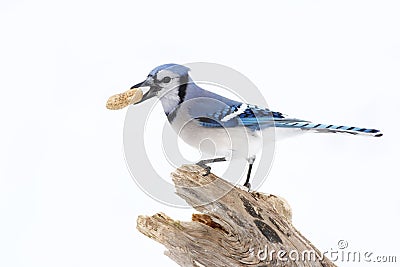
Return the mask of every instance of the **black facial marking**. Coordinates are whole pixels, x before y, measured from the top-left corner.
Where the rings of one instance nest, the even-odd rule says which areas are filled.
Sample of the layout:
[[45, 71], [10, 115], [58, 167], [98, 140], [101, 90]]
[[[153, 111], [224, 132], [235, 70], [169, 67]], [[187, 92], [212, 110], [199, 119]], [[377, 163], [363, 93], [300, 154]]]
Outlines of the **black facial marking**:
[[170, 123], [175, 119], [177, 111], [178, 108], [175, 108], [172, 112], [168, 113], [164, 113], [167, 115], [167, 118]]
[[175, 119], [176, 115], [181, 103], [183, 103], [186, 94], [186, 90], [188, 81], [188, 75], [186, 75], [181, 77], [180, 78], [180, 83], [178, 91], [178, 95], [180, 100], [177, 106], [173, 111], [169, 113], [164, 113], [167, 115], [169, 122], [171, 122]]
[[180, 104], [184, 101], [184, 99], [186, 94], [187, 84], [189, 79], [187, 74], [184, 76], [180, 77], [180, 84], [179, 88], [178, 95], [180, 99], [179, 105]]

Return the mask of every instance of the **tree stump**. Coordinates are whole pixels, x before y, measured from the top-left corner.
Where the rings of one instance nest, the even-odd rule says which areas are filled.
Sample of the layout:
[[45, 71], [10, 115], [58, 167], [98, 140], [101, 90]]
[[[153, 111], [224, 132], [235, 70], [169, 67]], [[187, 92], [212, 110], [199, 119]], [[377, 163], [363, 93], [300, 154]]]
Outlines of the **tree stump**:
[[181, 266], [209, 267], [214, 266], [329, 266], [336, 266], [321, 254], [291, 223], [291, 211], [287, 202], [282, 198], [257, 192], [248, 192], [212, 174], [204, 176], [204, 171], [201, 167], [194, 165], [185, 165], [178, 169], [171, 175], [176, 188], [176, 193], [202, 214], [193, 214], [190, 222], [175, 221], [163, 213], [158, 213], [152, 216], [139, 216], [137, 222], [137, 228], [140, 232], [162, 244], [167, 248], [165, 254]]

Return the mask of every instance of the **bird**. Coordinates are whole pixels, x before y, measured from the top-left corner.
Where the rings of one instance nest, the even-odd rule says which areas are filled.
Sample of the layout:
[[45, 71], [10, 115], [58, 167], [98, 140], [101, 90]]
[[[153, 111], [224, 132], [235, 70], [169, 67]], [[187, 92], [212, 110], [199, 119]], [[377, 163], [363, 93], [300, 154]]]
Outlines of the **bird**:
[[134, 85], [130, 88], [149, 88], [140, 101], [134, 104], [134, 106], [154, 97], [159, 98], [168, 121], [174, 130], [183, 141], [191, 146], [198, 148], [201, 142], [205, 140], [212, 140], [213, 146], [205, 147], [202, 153], [212, 155], [213, 157], [201, 160], [195, 163], [206, 170], [205, 175], [209, 175], [211, 168], [208, 164], [231, 160], [235, 158], [247, 160], [248, 168], [244, 186], [251, 190], [250, 178], [254, 162], [262, 144], [262, 134], [273, 131], [280, 132], [288, 136], [306, 132], [329, 133], [340, 133], [378, 137], [383, 135], [380, 130], [365, 128], [316, 123], [307, 120], [297, 119], [266, 108], [234, 100], [204, 89], [194, 82], [190, 75], [190, 67], [173, 63], [158, 66], [152, 70], [144, 81]]

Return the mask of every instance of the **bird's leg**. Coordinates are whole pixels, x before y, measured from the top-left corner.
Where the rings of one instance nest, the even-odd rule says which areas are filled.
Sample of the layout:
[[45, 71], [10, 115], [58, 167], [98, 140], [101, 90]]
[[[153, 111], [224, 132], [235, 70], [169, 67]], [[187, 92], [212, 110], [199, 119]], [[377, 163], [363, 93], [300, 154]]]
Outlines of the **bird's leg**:
[[244, 186], [248, 188], [250, 190], [251, 185], [249, 181], [250, 180], [251, 172], [253, 165], [253, 163], [249, 163], [249, 166], [247, 174], [246, 180], [244, 184]]
[[255, 160], [255, 156], [253, 156], [248, 159], [249, 166], [247, 174], [246, 180], [244, 184], [244, 186], [248, 188], [249, 192], [250, 190], [251, 185], [249, 181], [250, 181], [251, 173], [253, 165]]
[[219, 157], [221, 158], [217, 158], [201, 160], [195, 164], [205, 169], [206, 171], [207, 172], [203, 175], [206, 176], [209, 174], [210, 174], [211, 168], [211, 167], [206, 164], [208, 164], [217, 162], [221, 162], [226, 161], [226, 158], [224, 157]]

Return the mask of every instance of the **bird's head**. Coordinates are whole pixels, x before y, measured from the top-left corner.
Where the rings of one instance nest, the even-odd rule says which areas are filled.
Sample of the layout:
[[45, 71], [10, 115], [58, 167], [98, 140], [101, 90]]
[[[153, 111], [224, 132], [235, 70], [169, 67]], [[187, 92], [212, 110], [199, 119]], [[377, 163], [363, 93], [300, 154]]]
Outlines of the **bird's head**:
[[131, 87], [131, 88], [136, 88], [149, 87], [148, 91], [144, 94], [142, 100], [137, 103], [143, 102], [155, 96], [159, 98], [166, 96], [174, 96], [179, 97], [179, 90], [183, 91], [182, 86], [184, 86], [188, 83], [190, 78], [188, 73], [190, 69], [185, 66], [177, 64], [166, 64], [159, 66], [152, 70], [147, 77], [146, 80]]

